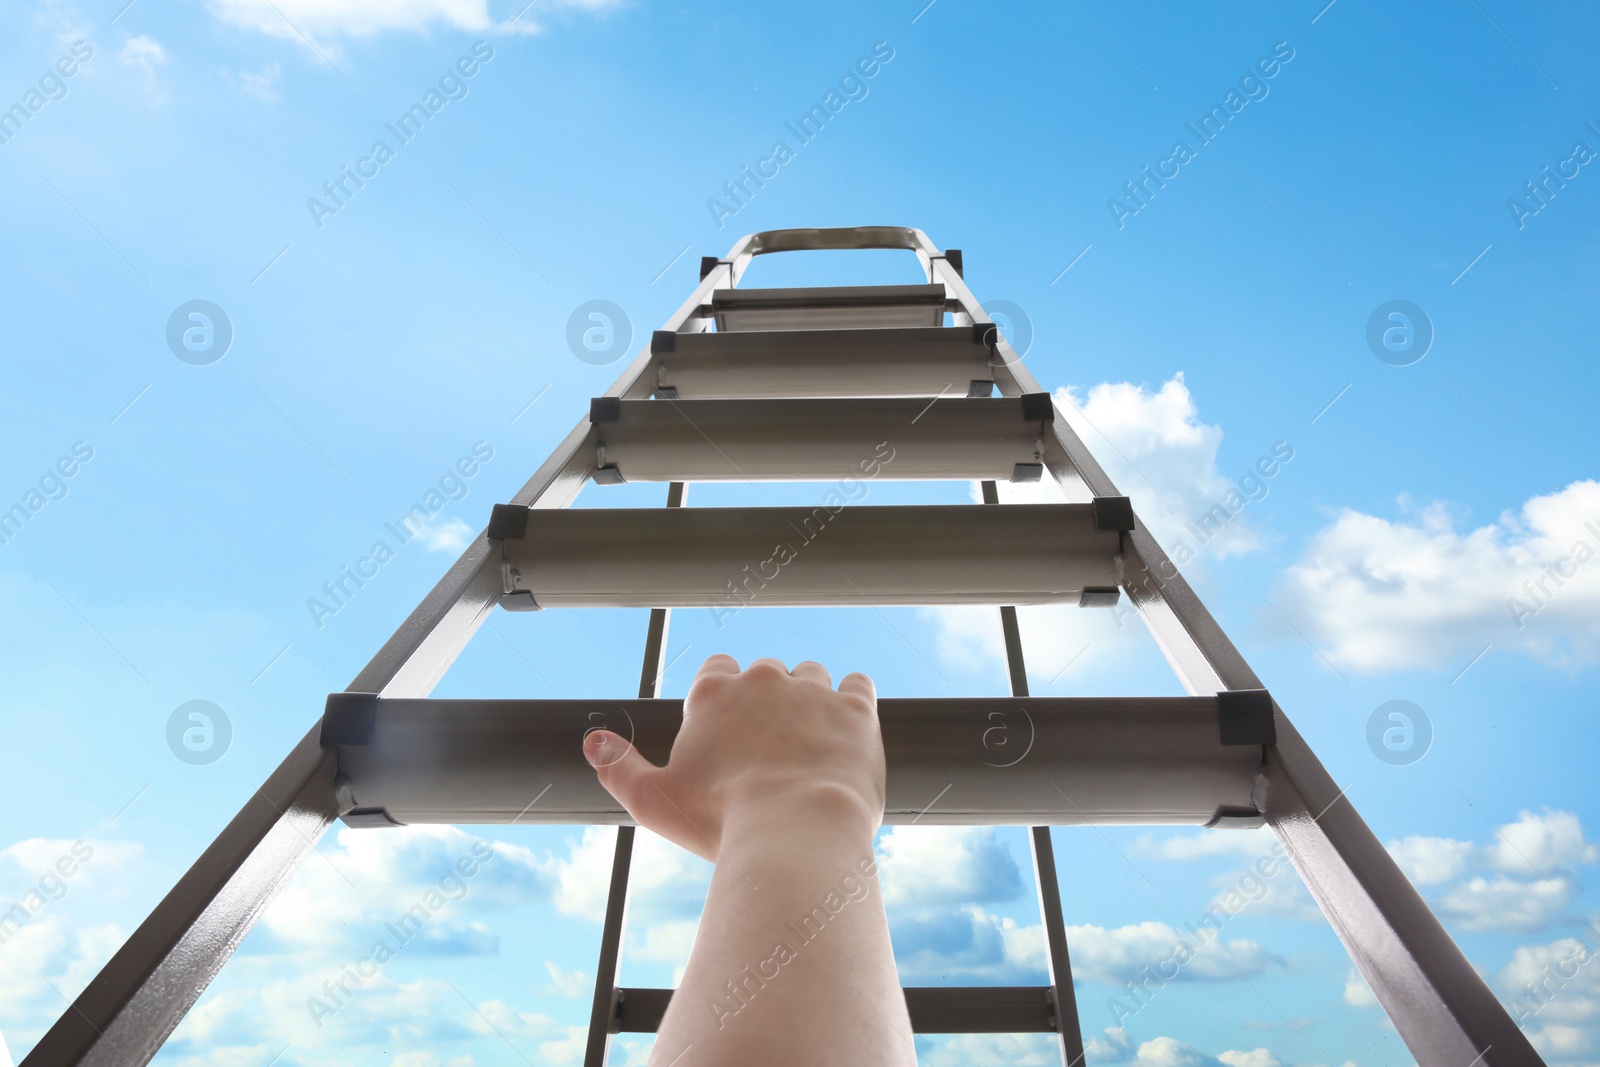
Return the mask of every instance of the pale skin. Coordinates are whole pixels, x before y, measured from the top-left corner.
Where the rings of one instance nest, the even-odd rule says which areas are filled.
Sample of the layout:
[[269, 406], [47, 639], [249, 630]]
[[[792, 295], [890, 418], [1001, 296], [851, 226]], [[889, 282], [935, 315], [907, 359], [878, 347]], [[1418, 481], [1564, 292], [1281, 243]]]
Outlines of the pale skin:
[[873, 1067], [915, 1067], [910, 1023], [895, 967], [872, 848], [884, 811], [885, 764], [873, 682], [861, 673], [848, 674], [834, 690], [828, 670], [809, 660], [789, 669], [778, 659], [758, 659], [742, 672], [733, 657], [715, 654], [704, 662], [685, 700], [684, 721], [665, 767], [654, 766], [617, 734], [597, 730], [584, 739], [584, 751], [603, 784], [640, 825], [715, 864], [705, 909], [683, 978], [662, 1022], [649, 1062], [652, 1067], [849, 1064]]

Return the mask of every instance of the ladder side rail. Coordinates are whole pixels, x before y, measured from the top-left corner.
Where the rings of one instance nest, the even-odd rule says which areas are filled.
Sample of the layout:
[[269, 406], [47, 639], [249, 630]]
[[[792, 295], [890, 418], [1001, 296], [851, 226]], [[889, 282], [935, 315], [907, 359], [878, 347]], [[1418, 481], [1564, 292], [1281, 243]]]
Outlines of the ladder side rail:
[[[141, 1067], [152, 1058], [214, 978], [261, 913], [337, 816], [332, 755], [320, 748], [320, 722], [315, 724], [24, 1058], [23, 1067], [74, 1065]], [[356, 677], [347, 692], [376, 692], [390, 697], [427, 696], [487, 616], [500, 589], [486, 535], [483, 531]], [[533, 507], [565, 507], [579, 491], [593, 466], [592, 429], [584, 418], [512, 500]], [[736, 240], [724, 264], [708, 272], [663, 328], [675, 332], [710, 328], [698, 315], [720, 280], [732, 284], [749, 260], [754, 234]], [[624, 395], [650, 364], [648, 345], [606, 392], [607, 397]]]
[[[1453, 1067], [1480, 1062], [1489, 1067], [1542, 1065], [1542, 1059], [1287, 718], [1274, 703], [1278, 743], [1266, 750], [1264, 808], [1267, 820], [1320, 907], [1421, 1067]], [[1261, 687], [1258, 678], [1141, 522], [1128, 538], [1130, 572], [1152, 578], [1149, 584], [1126, 590], [1180, 679], [1192, 693]], [[1115, 486], [1065, 419], [1053, 423], [1057, 462], [1064, 458], [1095, 495], [1118, 496]], [[997, 346], [1005, 364], [995, 372], [1005, 394], [1040, 391], [1040, 386], [1003, 339]], [[978, 322], [990, 321], [961, 277], [945, 261], [935, 259], [934, 271], [960, 306]], [[930, 255], [935, 246], [917, 231]]]
[[[617, 984], [628, 903], [629, 885], [636, 833], [634, 825], [626, 824], [618, 827], [595, 979], [595, 984], [583, 1067], [604, 1067], [607, 1061], [618, 1008], [619, 990]], [[670, 608], [652, 608], [650, 613], [642, 660], [638, 694], [641, 699], [658, 698], [665, 665], [663, 658], [667, 642], [671, 613]], [[669, 483], [666, 507], [684, 507], [687, 486], [684, 482]]]

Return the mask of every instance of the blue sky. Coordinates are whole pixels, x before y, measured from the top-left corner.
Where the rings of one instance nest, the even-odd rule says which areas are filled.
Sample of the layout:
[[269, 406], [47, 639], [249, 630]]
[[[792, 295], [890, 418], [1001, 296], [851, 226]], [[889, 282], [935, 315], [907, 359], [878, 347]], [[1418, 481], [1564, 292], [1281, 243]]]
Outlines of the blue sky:
[[[759, 228], [895, 223], [962, 250], [973, 291], [1033, 334], [1026, 361], [1163, 541], [1199, 547], [1185, 573], [1501, 997], [1596, 938], [1595, 660], [1600, 653], [1600, 561], [1600, 487], [1594, 424], [1599, 121], [1592, 11], [1489, 0], [1208, 5], [812, 4], [785, 10], [652, 0], [458, 0], [8, 4], [0, 21], [0, 125], [4, 413], [0, 426], [0, 507], [27, 511], [0, 547], [1, 901], [46, 900], [0, 948], [0, 1031], [17, 1057], [30, 1046], [441, 574], [496, 501], [508, 499], [622, 367], [579, 359], [566, 340], [574, 309], [600, 299], [624, 309], [635, 353], [695, 284], [697, 262]], [[579, 1061], [611, 830], [463, 827], [329, 835], [157, 1060], [171, 1065], [452, 1065]], [[1109, 1001], [1272, 846], [1268, 836], [1136, 828], [1055, 833], [1090, 1063], [1160, 1066], [1411, 1063], [1292, 873], [1272, 878], [1208, 954], [1130, 1018]], [[880, 839], [896, 947], [906, 982], [1042, 982], [1040, 938], [1023, 832], [911, 828]], [[1005, 684], [993, 611], [744, 611], [719, 629], [703, 610], [674, 618], [666, 695], [681, 696], [699, 659], [717, 650], [867, 670], [890, 695], [998, 694]], [[643, 612], [494, 615], [437, 691], [437, 696], [628, 696], [636, 683]], [[1035, 693], [1176, 693], [1178, 686], [1136, 619], [1031, 608], [1021, 613]], [[704, 863], [646, 837], [622, 974], [627, 984], [669, 984], [686, 954], [709, 873]], [[494, 855], [415, 943], [319, 1028], [306, 1002], [477, 843]], [[1600, 1063], [1600, 971], [1582, 966], [1524, 1025], [1551, 1064]], [[919, 280], [912, 258], [886, 253], [761, 259], [746, 285]], [[307, 605], [436, 487], [430, 525], [330, 616]], [[232, 739], [220, 760], [191, 765], [167, 747], [174, 710], [198, 699], [223, 709]], [[221, 359], [178, 358], [166, 337], [173, 312], [194, 299], [220, 306], [233, 334]], [[982, 1037], [918, 1042], [925, 1064], [1052, 1063], [1038, 1040]], [[1384, 761], [1368, 744], [1368, 720], [1389, 700], [1410, 700], [1431, 723], [1431, 747]], [[1398, 299], [1422, 309], [1432, 345], [1381, 360], [1366, 338], [1373, 312]], [[1184, 531], [1276, 448], [1293, 452], [1204, 547]], [[694, 505], [818, 500], [823, 485], [692, 487]], [[871, 502], [967, 502], [971, 485], [881, 483]], [[658, 505], [662, 486], [588, 487], [578, 506]], [[722, 188], [787, 145], [777, 173], [741, 205]], [[846, 101], [806, 144], [786, 126], [837, 89]], [[434, 91], [438, 110], [406, 141], [387, 128]], [[331, 205], [323, 187], [346, 168], [369, 175]], [[1189, 128], [1217, 106], [1228, 122], [1207, 141]], [[613, 1062], [643, 1062], [643, 1042], [620, 1041]], [[840, 82], [878, 49], [872, 78]], [[473, 477], [447, 477], [477, 447]]]

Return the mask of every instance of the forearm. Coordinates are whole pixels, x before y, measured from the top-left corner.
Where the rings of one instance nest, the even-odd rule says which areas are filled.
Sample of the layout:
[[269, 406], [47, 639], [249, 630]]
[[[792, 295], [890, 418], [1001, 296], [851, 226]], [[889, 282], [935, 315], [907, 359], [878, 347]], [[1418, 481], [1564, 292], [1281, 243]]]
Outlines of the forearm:
[[876, 818], [825, 801], [815, 804], [786, 803], [735, 812], [722, 829], [721, 848], [690, 962], [662, 1025], [651, 1063], [665, 1066], [682, 1054], [681, 1067], [727, 1064], [915, 1064], [910, 1025], [895, 969], [872, 847]]

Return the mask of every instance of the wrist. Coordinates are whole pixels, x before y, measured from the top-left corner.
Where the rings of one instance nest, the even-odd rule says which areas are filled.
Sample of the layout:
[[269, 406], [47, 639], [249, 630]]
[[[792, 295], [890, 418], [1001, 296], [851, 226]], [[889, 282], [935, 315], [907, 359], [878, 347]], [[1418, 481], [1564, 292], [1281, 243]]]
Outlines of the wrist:
[[788, 787], [767, 789], [736, 795], [729, 800], [722, 828], [723, 844], [756, 838], [794, 838], [801, 834], [814, 846], [819, 843], [834, 842], [870, 854], [873, 840], [882, 820], [881, 800], [876, 806], [855, 789], [834, 783], [809, 782]]

